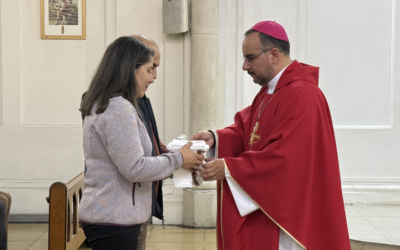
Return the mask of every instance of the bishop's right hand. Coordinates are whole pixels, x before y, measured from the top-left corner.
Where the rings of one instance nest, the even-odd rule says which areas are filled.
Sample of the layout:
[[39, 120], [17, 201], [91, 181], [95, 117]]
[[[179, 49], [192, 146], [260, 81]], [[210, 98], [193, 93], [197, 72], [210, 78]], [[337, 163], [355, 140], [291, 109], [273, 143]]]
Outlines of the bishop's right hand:
[[211, 148], [214, 144], [215, 143], [214, 141], [212, 132], [206, 131], [201, 131], [199, 132], [198, 132], [194, 135], [193, 136], [190, 140], [204, 140], [210, 147]]
[[193, 144], [192, 142], [189, 142], [186, 144], [179, 150], [182, 155], [183, 159], [183, 163], [181, 167], [191, 172], [198, 170], [198, 166], [202, 165], [204, 157], [204, 155], [193, 152], [190, 148]]

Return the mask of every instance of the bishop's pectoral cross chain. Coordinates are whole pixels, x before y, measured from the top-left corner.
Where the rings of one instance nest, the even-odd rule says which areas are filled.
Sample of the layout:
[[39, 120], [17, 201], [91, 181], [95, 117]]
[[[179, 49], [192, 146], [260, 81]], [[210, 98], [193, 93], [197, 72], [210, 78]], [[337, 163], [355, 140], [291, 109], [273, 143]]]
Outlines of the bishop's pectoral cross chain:
[[[250, 151], [252, 148], [253, 144], [255, 144], [260, 141], [260, 134], [256, 134], [258, 130], [259, 126], [259, 120], [261, 115], [263, 111], [267, 106], [270, 102], [275, 94], [276, 93], [274, 93], [265, 105], [266, 106], [262, 107], [262, 104], [264, 100], [264, 97], [260, 105], [260, 107], [257, 120], [253, 128], [253, 132], [250, 135]], [[264, 96], [265, 98], [265, 93]]]

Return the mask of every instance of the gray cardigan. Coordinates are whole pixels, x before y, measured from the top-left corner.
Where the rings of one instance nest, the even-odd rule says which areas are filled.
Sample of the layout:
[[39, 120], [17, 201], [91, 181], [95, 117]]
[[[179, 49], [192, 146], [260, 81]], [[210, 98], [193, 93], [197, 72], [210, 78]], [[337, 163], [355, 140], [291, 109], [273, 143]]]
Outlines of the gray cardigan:
[[105, 224], [127, 226], [143, 223], [151, 216], [151, 189], [152, 181], [163, 179], [171, 175], [173, 171], [179, 169], [183, 162], [182, 156], [179, 151], [175, 151], [155, 157], [151, 157], [152, 145], [145, 127], [132, 104], [122, 97], [111, 98], [107, 108], [104, 112], [98, 115], [94, 112], [89, 116], [85, 117], [83, 128], [83, 146], [85, 162], [87, 169], [84, 184], [83, 196], [79, 208], [79, 218], [81, 222], [95, 224]]

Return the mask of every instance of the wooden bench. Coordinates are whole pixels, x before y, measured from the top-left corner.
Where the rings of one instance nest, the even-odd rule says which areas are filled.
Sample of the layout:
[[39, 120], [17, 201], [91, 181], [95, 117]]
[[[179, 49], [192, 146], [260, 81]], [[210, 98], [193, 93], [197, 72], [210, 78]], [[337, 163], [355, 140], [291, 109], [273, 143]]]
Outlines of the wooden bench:
[[8, 236], [8, 223], [10, 211], [11, 203], [12, 199], [10, 194], [2, 191], [0, 191], [0, 201], [1, 201], [5, 204], [6, 208], [5, 219], [5, 229]]
[[79, 203], [82, 197], [83, 189], [84, 171], [66, 183], [60, 182], [56, 182], [51, 185], [49, 192], [49, 197], [47, 197], [47, 201], [49, 204], [49, 221], [48, 250], [75, 250], [79, 248], [85, 240], [86, 238], [78, 220], [78, 211]]

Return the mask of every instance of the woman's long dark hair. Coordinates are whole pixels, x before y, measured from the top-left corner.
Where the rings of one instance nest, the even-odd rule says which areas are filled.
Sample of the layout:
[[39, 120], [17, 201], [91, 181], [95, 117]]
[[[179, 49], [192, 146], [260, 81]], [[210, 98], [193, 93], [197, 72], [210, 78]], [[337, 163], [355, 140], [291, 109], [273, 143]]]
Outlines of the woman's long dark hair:
[[95, 113], [99, 114], [104, 112], [108, 106], [110, 98], [117, 96], [121, 96], [128, 100], [137, 110], [137, 90], [138, 92], [137, 82], [135, 74], [135, 69], [148, 62], [154, 54], [154, 51], [149, 48], [141, 42], [129, 36], [125, 36], [117, 39], [111, 44], [108, 47], [93, 78], [88, 90], [84, 95], [80, 106], [80, 110], [83, 116], [91, 115], [92, 109], [96, 105]]

